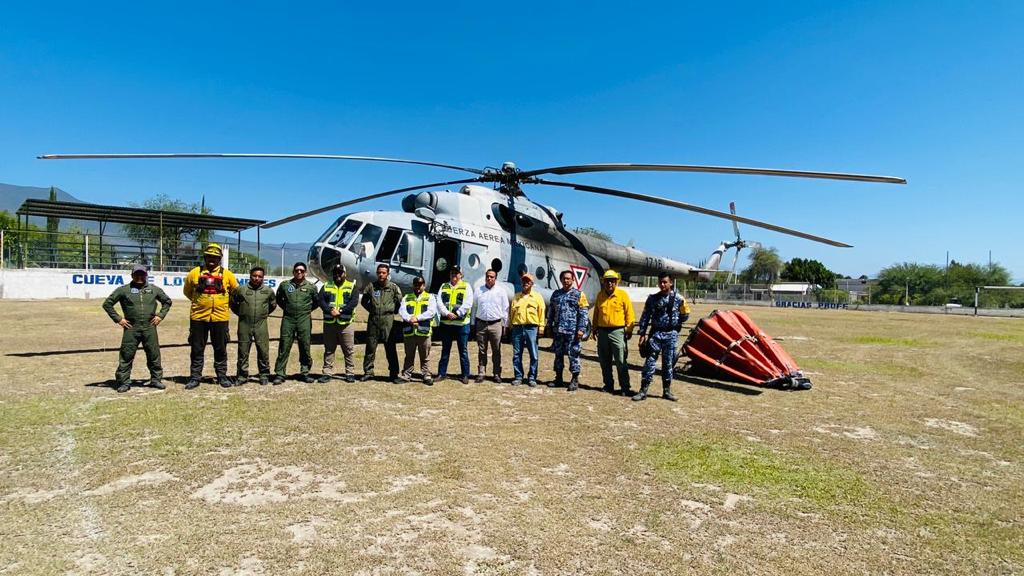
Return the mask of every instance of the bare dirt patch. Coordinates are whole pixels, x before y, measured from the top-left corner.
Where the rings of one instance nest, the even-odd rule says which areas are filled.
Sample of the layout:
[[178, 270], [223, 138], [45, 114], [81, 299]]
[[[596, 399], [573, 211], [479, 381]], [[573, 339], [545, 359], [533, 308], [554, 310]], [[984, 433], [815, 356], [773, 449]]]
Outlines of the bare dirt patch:
[[[0, 325], [35, 322], [33, 337], [9, 329], [0, 335], [0, 574], [585, 574], [991, 574], [1024, 572], [1021, 464], [1024, 459], [1024, 389], [1020, 385], [1020, 320], [753, 308], [746, 310], [768, 333], [785, 336], [784, 347], [814, 375], [814, 390], [797, 393], [763, 390], [678, 375], [675, 404], [654, 397], [639, 403], [602, 393], [594, 343], [586, 343], [580, 392], [445, 381], [432, 386], [377, 383], [220, 387], [208, 383], [186, 393], [179, 377], [188, 371], [187, 316], [175, 307], [160, 331], [169, 390], [116, 393], [104, 384], [112, 377], [119, 337], [94, 301], [2, 302]], [[551, 353], [542, 350], [540, 379], [552, 378]], [[630, 350], [634, 388], [639, 380], [635, 348]], [[138, 361], [134, 377], [145, 377], [144, 362]], [[315, 373], [323, 351], [314, 347]], [[711, 311], [698, 303], [695, 317]]]

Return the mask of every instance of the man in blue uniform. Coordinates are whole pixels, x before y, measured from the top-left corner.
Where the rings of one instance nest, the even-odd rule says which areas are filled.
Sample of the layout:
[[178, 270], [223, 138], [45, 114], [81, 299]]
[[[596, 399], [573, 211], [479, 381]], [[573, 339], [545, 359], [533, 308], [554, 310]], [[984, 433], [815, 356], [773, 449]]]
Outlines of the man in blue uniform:
[[660, 273], [658, 283], [659, 291], [649, 296], [646, 301], [639, 325], [640, 338], [639, 343], [641, 350], [646, 343], [650, 348], [644, 364], [640, 391], [632, 397], [632, 401], [641, 401], [646, 398], [653, 377], [658, 356], [662, 357], [663, 398], [672, 401], [677, 401], [677, 397], [670, 392], [676, 355], [678, 332], [689, 316], [690, 309], [684, 298], [675, 291], [672, 277], [666, 273]]
[[555, 380], [548, 384], [549, 387], [559, 387], [563, 385], [564, 356], [568, 355], [571, 378], [568, 388], [569, 392], [577, 391], [579, 383], [578, 378], [581, 368], [580, 362], [581, 342], [588, 328], [588, 303], [585, 295], [573, 286], [574, 274], [569, 270], [563, 270], [559, 276], [563, 287], [551, 293], [547, 315], [547, 324], [550, 328], [553, 339]]

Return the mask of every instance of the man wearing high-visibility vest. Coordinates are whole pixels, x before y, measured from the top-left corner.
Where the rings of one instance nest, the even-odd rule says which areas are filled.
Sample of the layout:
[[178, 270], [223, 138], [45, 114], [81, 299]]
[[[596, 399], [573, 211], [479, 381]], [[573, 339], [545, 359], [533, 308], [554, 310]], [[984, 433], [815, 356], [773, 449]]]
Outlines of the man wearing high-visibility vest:
[[189, 341], [191, 348], [190, 375], [184, 389], [193, 389], [199, 386], [203, 371], [205, 349], [208, 339], [212, 344], [214, 355], [214, 368], [218, 382], [223, 387], [229, 387], [233, 384], [227, 374], [227, 345], [229, 340], [230, 296], [239, 286], [234, 274], [221, 266], [222, 250], [218, 244], [210, 243], [203, 252], [204, 265], [191, 270], [186, 277], [183, 286], [183, 293], [191, 302], [189, 332]]
[[457, 265], [453, 265], [450, 270], [450, 281], [441, 285], [436, 300], [441, 323], [437, 328], [437, 334], [441, 341], [442, 345], [438, 371], [438, 380], [445, 380], [453, 340], [457, 341], [461, 372], [461, 380], [463, 384], [468, 384], [470, 369], [468, 350], [468, 342], [470, 331], [471, 312], [473, 307], [473, 292], [467, 282], [463, 281], [461, 268]]
[[324, 312], [323, 336], [324, 346], [323, 370], [318, 382], [323, 383], [329, 382], [333, 376], [333, 366], [336, 348], [340, 346], [344, 359], [346, 382], [355, 382], [354, 361], [355, 342], [354, 335], [355, 331], [352, 322], [355, 308], [358, 298], [353, 296], [355, 283], [347, 279], [347, 272], [344, 265], [336, 264], [332, 270], [332, 280], [327, 282], [320, 290], [320, 300], [330, 307], [330, 313]]
[[597, 296], [594, 309], [593, 336], [598, 342], [598, 358], [601, 366], [604, 392], [614, 393], [614, 382], [612, 368], [616, 368], [622, 395], [631, 395], [629, 372], [626, 357], [627, 340], [631, 338], [636, 320], [635, 314], [629, 294], [617, 286], [621, 277], [618, 272], [608, 269], [602, 277], [602, 287]]
[[399, 312], [403, 322], [403, 329], [405, 356], [403, 367], [399, 380], [403, 382], [412, 379], [412, 370], [416, 353], [418, 352], [420, 360], [423, 381], [427, 386], [432, 385], [432, 378], [428, 363], [431, 343], [432, 323], [437, 313], [436, 298], [425, 290], [425, 280], [421, 277], [414, 277], [413, 282], [413, 292], [404, 296]]

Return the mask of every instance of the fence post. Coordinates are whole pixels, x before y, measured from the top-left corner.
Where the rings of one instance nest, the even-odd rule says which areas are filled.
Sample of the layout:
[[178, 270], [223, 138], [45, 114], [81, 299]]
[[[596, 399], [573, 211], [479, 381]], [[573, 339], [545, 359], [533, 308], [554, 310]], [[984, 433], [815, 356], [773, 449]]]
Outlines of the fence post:
[[89, 253], [89, 238], [88, 234], [84, 234], [85, 244], [85, 270], [89, 270], [90, 266]]
[[5, 230], [0, 228], [0, 270], [5, 269]]

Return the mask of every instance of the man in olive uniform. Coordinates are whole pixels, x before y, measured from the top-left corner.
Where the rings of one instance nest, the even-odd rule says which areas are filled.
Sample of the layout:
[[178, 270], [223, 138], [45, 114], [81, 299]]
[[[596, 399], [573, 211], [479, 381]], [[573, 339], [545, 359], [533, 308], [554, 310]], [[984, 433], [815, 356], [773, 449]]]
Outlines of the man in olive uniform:
[[347, 272], [344, 265], [338, 264], [332, 270], [332, 280], [322, 286], [319, 295], [322, 303], [329, 307], [329, 312], [324, 313], [323, 337], [324, 347], [323, 373], [318, 382], [323, 383], [329, 382], [333, 376], [333, 366], [336, 348], [340, 345], [344, 359], [345, 369], [345, 378], [347, 382], [354, 382], [354, 328], [352, 324], [354, 309], [358, 299], [352, 296], [355, 286], [355, 282], [347, 280]]
[[270, 373], [268, 316], [277, 308], [274, 290], [264, 284], [265, 272], [264, 268], [258, 266], [251, 269], [248, 283], [235, 291], [231, 296], [229, 304], [232, 311], [238, 316], [237, 337], [237, 368], [235, 385], [241, 385], [248, 379], [249, 355], [252, 343], [255, 341], [260, 385], [268, 385]]
[[367, 324], [366, 341], [363, 366], [364, 370], [363, 381], [374, 379], [374, 365], [376, 349], [379, 342], [384, 345], [389, 371], [389, 379], [394, 382], [398, 382], [399, 366], [396, 341], [391, 336], [395, 315], [402, 303], [402, 295], [399, 286], [389, 280], [390, 266], [382, 263], [377, 266], [377, 280], [366, 287], [362, 293], [361, 304], [369, 313]]
[[[160, 288], [147, 283], [147, 272], [145, 266], [137, 265], [132, 270], [130, 283], [114, 290], [103, 303], [103, 308], [110, 318], [123, 329], [118, 368], [115, 373], [115, 382], [119, 393], [127, 392], [130, 387], [130, 379], [133, 362], [140, 342], [144, 348], [150, 373], [150, 386], [160, 389], [166, 388], [162, 381], [162, 370], [157, 327], [166, 316], [171, 308], [172, 301]], [[118, 315], [114, 308], [116, 303], [120, 303], [123, 315]], [[156, 311], [157, 301], [162, 305], [158, 314]]]
[[271, 383], [275, 385], [283, 383], [293, 341], [298, 340], [301, 380], [306, 383], [316, 382], [309, 374], [312, 362], [310, 347], [311, 343], [311, 312], [317, 308], [323, 308], [315, 285], [306, 279], [307, 265], [303, 262], [298, 262], [293, 267], [293, 278], [279, 286], [276, 293], [276, 301], [283, 311], [278, 352], [275, 369], [275, 376]]
[[189, 335], [191, 365], [189, 380], [184, 388], [193, 389], [199, 386], [203, 371], [205, 349], [208, 339], [212, 344], [214, 355], [214, 368], [218, 382], [223, 387], [229, 387], [233, 384], [227, 374], [227, 344], [229, 340], [230, 296], [238, 287], [238, 283], [233, 273], [220, 265], [223, 253], [219, 245], [210, 243], [203, 252], [204, 265], [193, 269], [186, 276], [183, 287], [183, 294], [191, 301]]

